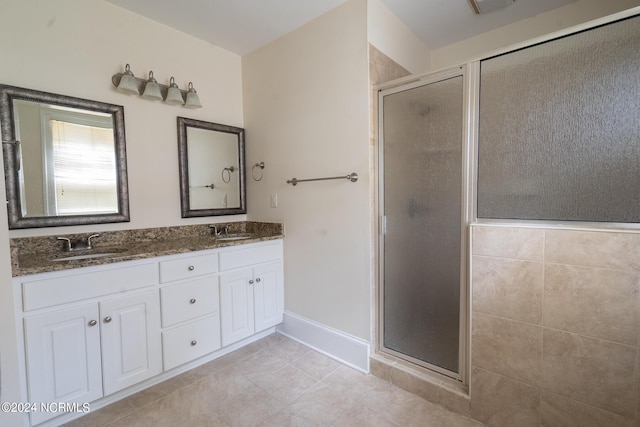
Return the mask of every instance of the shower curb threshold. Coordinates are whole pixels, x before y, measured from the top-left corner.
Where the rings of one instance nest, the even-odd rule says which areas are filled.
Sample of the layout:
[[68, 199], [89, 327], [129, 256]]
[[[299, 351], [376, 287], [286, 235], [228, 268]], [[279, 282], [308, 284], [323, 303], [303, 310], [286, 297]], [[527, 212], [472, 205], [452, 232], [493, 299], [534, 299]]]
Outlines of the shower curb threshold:
[[376, 351], [370, 355], [370, 373], [397, 386], [402, 389], [421, 397], [446, 409], [470, 418], [470, 400], [468, 387], [462, 383], [438, 373], [429, 371], [425, 368], [418, 367], [402, 360]]

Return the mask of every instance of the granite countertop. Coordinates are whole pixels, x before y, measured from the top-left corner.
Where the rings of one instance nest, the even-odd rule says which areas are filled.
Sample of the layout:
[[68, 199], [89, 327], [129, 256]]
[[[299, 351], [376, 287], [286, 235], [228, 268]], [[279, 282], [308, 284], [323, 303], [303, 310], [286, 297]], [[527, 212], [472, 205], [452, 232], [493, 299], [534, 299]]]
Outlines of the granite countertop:
[[[218, 228], [229, 226], [228, 235], [246, 235], [250, 237], [238, 240], [224, 240], [216, 239], [208, 225], [196, 225], [89, 233], [21, 238], [11, 239], [12, 276], [18, 276], [107, 264], [219, 248], [284, 238], [284, 226], [279, 223], [248, 222], [217, 223]], [[64, 237], [72, 239], [84, 239], [93, 234], [100, 234], [100, 236], [92, 239], [93, 249], [62, 252], [62, 243], [56, 237]], [[72, 255], [110, 254], [93, 258], [66, 260], [58, 260]]]

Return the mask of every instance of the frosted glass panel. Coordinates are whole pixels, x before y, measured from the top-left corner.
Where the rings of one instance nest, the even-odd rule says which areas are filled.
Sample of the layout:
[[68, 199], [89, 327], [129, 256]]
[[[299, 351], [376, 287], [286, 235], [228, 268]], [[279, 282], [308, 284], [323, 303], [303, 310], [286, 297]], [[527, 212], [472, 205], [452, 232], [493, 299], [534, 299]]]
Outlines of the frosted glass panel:
[[462, 76], [450, 79], [387, 95], [383, 97], [384, 189], [384, 214], [386, 218], [386, 233], [384, 241], [383, 324], [383, 347], [448, 370], [459, 373], [460, 250], [461, 246], [462, 131], [463, 115]]
[[640, 222], [640, 17], [629, 19], [482, 61], [481, 70], [478, 184], [478, 216], [485, 218], [597, 221], [618, 222]]

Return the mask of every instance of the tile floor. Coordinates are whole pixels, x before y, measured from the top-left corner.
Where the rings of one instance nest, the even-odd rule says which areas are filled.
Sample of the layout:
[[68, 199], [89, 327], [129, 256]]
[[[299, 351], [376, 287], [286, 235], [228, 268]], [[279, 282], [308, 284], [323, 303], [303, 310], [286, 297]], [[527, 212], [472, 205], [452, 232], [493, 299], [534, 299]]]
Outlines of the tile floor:
[[65, 425], [69, 427], [85, 426], [96, 427], [143, 426], [160, 427], [238, 426], [242, 427], [255, 426], [281, 427], [288, 426], [367, 426], [479, 427], [483, 424], [454, 413], [398, 388], [376, 377], [364, 374], [343, 365], [297, 342], [276, 333], [213, 361], [87, 415]]

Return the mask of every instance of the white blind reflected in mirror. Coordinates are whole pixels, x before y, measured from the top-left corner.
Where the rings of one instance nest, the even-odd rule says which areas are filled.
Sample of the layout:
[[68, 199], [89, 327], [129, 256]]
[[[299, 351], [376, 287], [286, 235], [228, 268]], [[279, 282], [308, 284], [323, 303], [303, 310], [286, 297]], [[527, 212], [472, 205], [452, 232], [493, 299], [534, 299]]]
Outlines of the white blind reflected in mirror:
[[57, 120], [50, 120], [51, 136], [51, 146], [47, 151], [47, 162], [53, 169], [55, 188], [47, 191], [48, 195], [55, 194], [54, 200], [49, 196], [49, 210], [54, 209], [56, 215], [79, 215], [89, 213], [110, 213], [118, 211], [116, 161], [114, 153], [114, 144], [113, 129], [97, 127]]
[[581, 221], [592, 222], [640, 222], [640, 17], [628, 19], [481, 61], [480, 111], [478, 153], [478, 218]]

